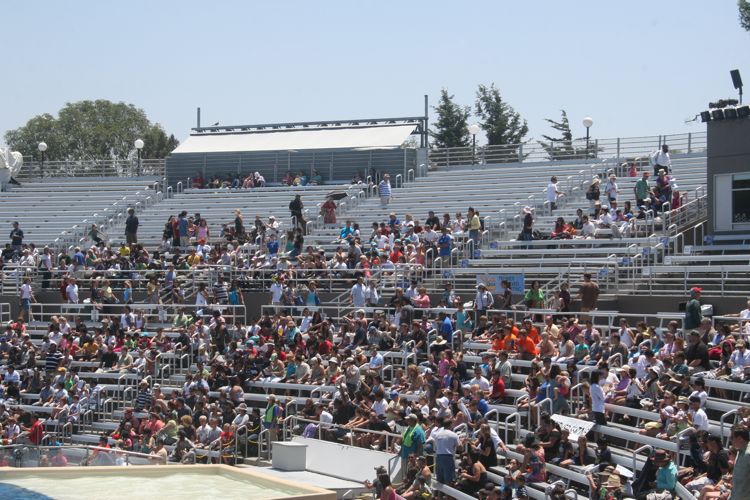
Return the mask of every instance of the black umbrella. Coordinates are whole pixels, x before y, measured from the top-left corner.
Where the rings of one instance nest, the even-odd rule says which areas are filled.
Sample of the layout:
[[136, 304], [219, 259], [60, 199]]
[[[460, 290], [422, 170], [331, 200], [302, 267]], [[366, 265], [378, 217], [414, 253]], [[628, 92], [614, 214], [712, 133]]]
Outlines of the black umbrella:
[[336, 201], [346, 198], [348, 196], [346, 192], [342, 191], [332, 191], [327, 194], [327, 197], [329, 197]]

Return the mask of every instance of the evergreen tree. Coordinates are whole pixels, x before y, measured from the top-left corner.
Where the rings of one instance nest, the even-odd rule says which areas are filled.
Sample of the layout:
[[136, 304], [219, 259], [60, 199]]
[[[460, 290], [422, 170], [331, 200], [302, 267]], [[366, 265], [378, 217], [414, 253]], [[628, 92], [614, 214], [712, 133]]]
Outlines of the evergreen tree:
[[573, 145], [573, 139], [567, 114], [565, 110], [561, 110], [561, 118], [559, 122], [549, 119], [545, 119], [550, 125], [554, 129], [561, 132], [561, 137], [555, 138], [545, 135], [541, 136], [548, 142], [540, 141], [540, 143], [547, 153], [551, 160], [570, 159], [576, 157], [576, 151]]
[[433, 107], [437, 115], [437, 118], [434, 130], [430, 130], [430, 134], [433, 139], [433, 146], [437, 148], [442, 148], [465, 147], [470, 145], [470, 136], [468, 129], [467, 121], [470, 114], [470, 108], [467, 106], [460, 106], [454, 102], [454, 95], [450, 95], [446, 89], [442, 89], [440, 99], [438, 105]]
[[739, 15], [740, 23], [745, 30], [750, 31], [750, 1], [746, 0], [738, 0]]
[[[488, 87], [480, 84], [476, 93], [475, 114], [481, 121], [480, 125], [487, 137], [488, 146], [518, 145], [522, 143], [528, 131], [527, 122], [508, 103], [503, 100], [499, 91], [493, 84]], [[518, 154], [517, 147], [511, 147], [499, 157], [497, 161], [518, 161]]]

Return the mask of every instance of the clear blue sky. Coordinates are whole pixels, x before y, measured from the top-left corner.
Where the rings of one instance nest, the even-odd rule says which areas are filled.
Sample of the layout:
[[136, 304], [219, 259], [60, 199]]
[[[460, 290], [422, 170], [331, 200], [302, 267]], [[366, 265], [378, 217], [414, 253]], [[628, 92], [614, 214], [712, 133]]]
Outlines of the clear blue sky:
[[85, 1], [4, 1], [1, 36], [3, 76], [0, 80], [0, 135], [42, 112], [54, 113], [68, 101], [102, 98], [132, 103], [144, 109], [150, 118], [183, 140], [195, 122], [195, 107], [201, 106], [204, 124], [227, 124], [412, 115], [422, 114], [424, 93], [435, 103], [441, 88], [446, 87], [460, 103], [472, 104], [477, 83], [495, 83], [511, 105], [528, 120], [531, 138], [550, 132], [543, 118], [558, 118], [560, 109], [567, 109], [576, 135], [584, 135], [581, 119], [588, 114], [595, 119], [592, 136], [606, 138], [705, 130], [701, 124], [684, 125], [683, 120], [704, 109], [710, 100], [735, 96], [728, 70], [741, 69], [750, 92], [750, 35], [738, 25], [736, 0], [580, 1], [452, 1], [369, 2], [351, 1], [135, 1], [121, 2]]

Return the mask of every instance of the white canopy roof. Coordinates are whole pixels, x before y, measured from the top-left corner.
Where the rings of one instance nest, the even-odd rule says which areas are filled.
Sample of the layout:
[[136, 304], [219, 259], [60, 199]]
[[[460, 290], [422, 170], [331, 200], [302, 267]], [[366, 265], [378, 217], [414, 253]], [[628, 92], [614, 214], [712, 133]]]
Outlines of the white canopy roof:
[[395, 148], [402, 145], [415, 130], [416, 124], [397, 124], [395, 125], [383, 125], [339, 128], [335, 127], [301, 128], [283, 130], [228, 133], [215, 133], [191, 135], [174, 150], [171, 154], [188, 153], [238, 152], [259, 151], [275, 151], [325, 149], [363, 149]]

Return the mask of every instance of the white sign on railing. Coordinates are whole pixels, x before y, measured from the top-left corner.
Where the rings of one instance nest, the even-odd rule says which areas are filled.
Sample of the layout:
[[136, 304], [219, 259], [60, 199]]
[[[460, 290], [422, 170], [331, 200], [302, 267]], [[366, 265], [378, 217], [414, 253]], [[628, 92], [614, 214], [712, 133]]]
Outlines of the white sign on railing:
[[561, 429], [568, 430], [570, 434], [569, 436], [569, 440], [575, 442], [580, 436], [584, 436], [594, 427], [594, 422], [588, 421], [556, 414], [551, 416], [551, 419], [560, 425]]

